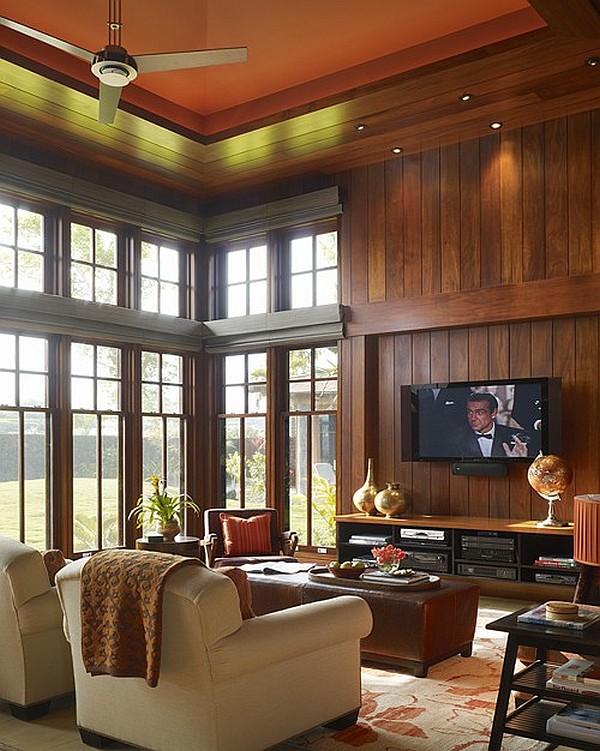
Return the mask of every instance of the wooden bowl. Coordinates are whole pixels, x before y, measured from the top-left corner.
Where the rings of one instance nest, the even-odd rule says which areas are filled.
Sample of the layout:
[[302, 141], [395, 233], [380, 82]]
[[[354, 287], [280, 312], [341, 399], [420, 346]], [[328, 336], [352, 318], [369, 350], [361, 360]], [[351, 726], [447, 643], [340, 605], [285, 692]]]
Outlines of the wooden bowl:
[[334, 567], [328, 566], [328, 571], [338, 578], [358, 579], [364, 572], [366, 568], [365, 566], [346, 568]]

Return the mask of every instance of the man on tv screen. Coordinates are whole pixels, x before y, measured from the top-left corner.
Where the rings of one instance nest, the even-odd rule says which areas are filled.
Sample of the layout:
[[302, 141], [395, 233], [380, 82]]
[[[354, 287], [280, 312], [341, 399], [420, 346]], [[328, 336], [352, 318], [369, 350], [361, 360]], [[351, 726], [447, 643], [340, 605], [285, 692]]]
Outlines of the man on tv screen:
[[519, 429], [497, 423], [498, 407], [498, 402], [495, 396], [488, 392], [470, 392], [467, 398], [466, 409], [466, 424], [454, 434], [452, 441], [456, 455], [467, 457], [528, 457], [528, 445], [524, 436], [519, 435]]

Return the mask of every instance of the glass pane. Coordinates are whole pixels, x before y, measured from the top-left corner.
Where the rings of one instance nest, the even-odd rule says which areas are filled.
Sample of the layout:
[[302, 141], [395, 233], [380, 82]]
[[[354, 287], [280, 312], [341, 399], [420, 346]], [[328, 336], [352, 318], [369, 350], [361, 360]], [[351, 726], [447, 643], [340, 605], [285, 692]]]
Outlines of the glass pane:
[[183, 492], [182, 481], [182, 474], [181, 470], [183, 451], [183, 421], [179, 418], [168, 418], [166, 422], [167, 438], [167, 470], [166, 475], [168, 488], [175, 494]]
[[102, 489], [102, 548], [113, 547], [121, 543], [120, 520], [119, 465], [119, 418], [115, 416], [101, 416], [101, 422], [102, 438], [101, 436], [102, 458], [101, 467]]
[[[0, 534], [19, 541], [21, 533], [19, 517], [19, 465], [18, 458], [19, 426], [17, 413], [8, 411], [0, 411], [0, 449], [5, 460], [1, 466], [2, 471], [0, 477], [0, 506], [2, 510], [0, 517]], [[4, 401], [5, 397], [1, 389], [1, 379], [0, 381], [0, 398]]]
[[13, 207], [5, 204], [0, 204], [0, 243], [13, 246], [15, 245], [15, 213]]
[[18, 276], [17, 285], [19, 289], [38, 291], [43, 291], [44, 286], [43, 273], [43, 255], [36, 253], [31, 253], [24, 251], [20, 251], [18, 261]]
[[71, 373], [77, 375], [94, 375], [94, 349], [93, 345], [78, 343], [71, 343]]
[[337, 409], [337, 380], [333, 381], [323, 381], [315, 381], [315, 410], [327, 410], [329, 411]]
[[301, 544], [308, 544], [308, 521], [306, 469], [307, 459], [307, 417], [290, 417], [288, 430], [289, 444], [289, 489], [288, 493], [290, 513], [290, 528], [298, 533]]
[[166, 282], [160, 282], [160, 312], [163, 314], [177, 316], [179, 315], [179, 287], [178, 285]]
[[245, 390], [243, 386], [225, 387], [225, 412], [231, 414], [240, 414], [245, 412]]
[[159, 417], [143, 417], [142, 422], [142, 427], [143, 477], [147, 478], [154, 474], [163, 477], [162, 451], [163, 431], [163, 420]]
[[71, 260], [84, 261], [89, 264], [93, 262], [93, 252], [92, 227], [71, 223]]
[[141, 271], [142, 275], [151, 277], [158, 278], [158, 248], [156, 245], [146, 242], [141, 242]]
[[19, 248], [38, 251], [42, 251], [44, 246], [44, 230], [43, 215], [23, 209], [18, 209], [17, 213], [18, 223], [18, 231], [17, 244]]
[[47, 407], [47, 377], [44, 375], [21, 373], [19, 379], [19, 401], [21, 406], [36, 407]]
[[141, 309], [150, 312], [159, 312], [158, 301], [158, 296], [159, 288], [158, 283], [154, 280], [146, 278], [142, 278], [141, 283]]
[[23, 417], [24, 435], [24, 481], [23, 485], [24, 495], [25, 524], [24, 539], [26, 543], [40, 550], [46, 549], [48, 536], [46, 471], [47, 463], [46, 459], [48, 442], [47, 415], [38, 413], [25, 413]]
[[2, 368], [13, 369], [16, 367], [16, 338], [14, 335], [6, 334], [0, 334], [0, 350], [2, 353], [2, 358], [0, 364]]
[[[45, 338], [21, 336], [19, 339], [19, 369], [39, 372], [47, 372], [47, 342]], [[5, 361], [5, 355], [2, 349], [2, 360]]]
[[115, 305], [117, 304], [117, 272], [109, 269], [96, 268], [95, 275], [95, 300], [101, 303]]
[[114, 378], [120, 377], [120, 350], [113, 347], [98, 346], [96, 351], [97, 363], [97, 375]]
[[267, 312], [267, 285], [266, 281], [261, 281], [259, 282], [252, 282], [249, 286], [248, 292], [249, 296], [249, 305], [248, 314], [259, 314]]
[[290, 351], [289, 356], [289, 379], [296, 379], [300, 378], [305, 379], [311, 376], [311, 349], [299, 349]]
[[247, 312], [247, 289], [245, 285], [238, 285], [227, 288], [227, 317], [245, 316]]
[[313, 292], [312, 287], [313, 279], [312, 274], [302, 274], [291, 278], [291, 308], [296, 309], [306, 307], [311, 307], [313, 304]]
[[316, 261], [315, 265], [317, 269], [335, 266], [337, 266], [337, 232], [330, 232], [316, 235]]
[[142, 352], [141, 357], [141, 365], [142, 379], [144, 380], [159, 381], [159, 365], [160, 359], [158, 353], [150, 352]]
[[336, 268], [331, 270], [321, 271], [316, 273], [316, 305], [324, 305], [336, 303], [338, 299], [337, 279], [338, 279]]
[[248, 365], [248, 382], [266, 381], [267, 357], [265, 352], [255, 353], [247, 355]]
[[315, 363], [315, 377], [321, 377], [328, 376], [333, 377], [337, 377], [338, 371], [337, 347], [324, 347], [314, 349]]
[[120, 385], [118, 381], [99, 379], [97, 382], [97, 404], [96, 409], [100, 411], [119, 411], [120, 407]]
[[0, 404], [7, 406], [16, 406], [16, 376], [14, 372], [0, 371]]
[[95, 416], [73, 414], [73, 505], [74, 537], [73, 544], [75, 552], [98, 548], [98, 500], [97, 471], [97, 422]]
[[165, 413], [182, 413], [182, 398], [183, 390], [181, 386], [165, 386], [162, 387], [162, 394], [163, 398], [162, 411]]
[[266, 385], [256, 385], [248, 387], [248, 412], [253, 413], [257, 412], [266, 413], [267, 409], [266, 392]]
[[93, 271], [92, 267], [73, 262], [71, 265], [71, 271], [70, 296], [78, 299], [93, 300]]
[[166, 354], [162, 356], [162, 381], [166, 383], [182, 383], [182, 357], [180, 356]]
[[95, 408], [94, 401], [94, 381], [90, 378], [71, 377], [71, 403], [72, 409], [85, 409], [92, 410]]
[[334, 546], [336, 542], [335, 516], [336, 512], [336, 487], [334, 466], [335, 460], [335, 416], [314, 416], [311, 421], [312, 437], [312, 500], [311, 505], [312, 527], [312, 545], [327, 546]]
[[293, 239], [290, 244], [291, 268], [291, 272], [295, 273], [312, 270], [313, 266], [313, 257], [312, 253], [313, 245], [313, 239], [310, 235], [306, 237]]
[[249, 251], [249, 280], [266, 279], [267, 275], [267, 249], [265, 244], [260, 246], [252, 247]]
[[266, 503], [266, 443], [265, 418], [246, 418], [245, 423], [245, 506], [255, 508], [264, 507]]
[[117, 267], [117, 237], [115, 233], [100, 230], [96, 230], [96, 263], [100, 265], [116, 269]]
[[232, 251], [227, 253], [227, 284], [229, 285], [240, 282], [244, 282], [247, 280], [246, 263], [246, 249]]
[[298, 382], [296, 383], [290, 383], [289, 402], [289, 411], [307, 411], [311, 409], [311, 397], [310, 382]]
[[[225, 494], [228, 507], [239, 507], [240, 503], [240, 479], [241, 475], [240, 460], [240, 419], [225, 419]], [[232, 504], [231, 501], [237, 501], [237, 504]]]
[[160, 412], [160, 403], [159, 401], [160, 389], [159, 385], [143, 383], [142, 386], [142, 411], [147, 413], [150, 412]]
[[13, 249], [0, 247], [0, 285], [11, 287], [15, 286], [15, 253]]
[[179, 271], [179, 251], [173, 248], [161, 247], [160, 250], [160, 279], [168, 281], [178, 283], [180, 278]]
[[245, 382], [245, 355], [232, 355], [225, 357], [225, 384], [237, 384]]

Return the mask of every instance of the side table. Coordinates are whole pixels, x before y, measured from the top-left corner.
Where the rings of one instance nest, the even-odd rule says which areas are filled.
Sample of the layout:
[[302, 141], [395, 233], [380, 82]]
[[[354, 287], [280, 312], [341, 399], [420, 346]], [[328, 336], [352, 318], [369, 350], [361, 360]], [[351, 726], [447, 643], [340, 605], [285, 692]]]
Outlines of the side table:
[[[600, 625], [593, 625], [580, 631], [558, 626], [554, 627], [519, 623], [516, 616], [532, 608], [529, 606], [485, 625], [487, 629], [506, 632], [508, 635], [502, 671], [488, 751], [500, 751], [504, 733], [542, 741], [551, 744], [551, 749], [559, 746], [590, 750], [599, 748], [597, 743], [546, 733], [546, 720], [571, 701], [581, 701], [582, 697], [574, 692], [547, 688], [546, 683], [555, 666], [546, 661], [548, 652], [554, 650], [583, 655], [600, 656]], [[515, 673], [515, 667], [518, 649], [521, 645], [536, 648], [536, 659], [531, 665]], [[512, 690], [530, 695], [530, 699], [511, 712], [508, 707]], [[585, 703], [600, 706], [600, 698], [585, 695]]]
[[196, 537], [178, 535], [172, 540], [150, 541], [145, 537], [136, 539], [136, 550], [142, 550], [170, 553], [187, 557], [193, 557], [200, 558], [200, 539]]

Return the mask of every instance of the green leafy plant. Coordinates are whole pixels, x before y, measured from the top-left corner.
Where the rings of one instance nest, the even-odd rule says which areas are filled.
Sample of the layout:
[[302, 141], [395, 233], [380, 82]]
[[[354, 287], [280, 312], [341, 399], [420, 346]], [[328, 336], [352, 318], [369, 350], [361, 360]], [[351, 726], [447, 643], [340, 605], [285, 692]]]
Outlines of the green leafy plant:
[[153, 475], [148, 479], [153, 489], [148, 497], [140, 496], [136, 504], [130, 512], [128, 518], [136, 518], [136, 527], [153, 526], [157, 521], [163, 528], [170, 522], [181, 523], [183, 512], [188, 508], [196, 514], [200, 514], [200, 508], [187, 494], [171, 495], [166, 491], [166, 483], [157, 475]]

